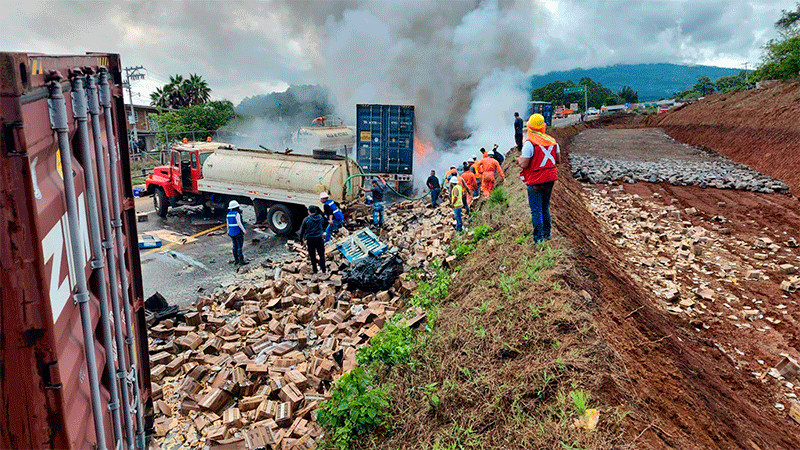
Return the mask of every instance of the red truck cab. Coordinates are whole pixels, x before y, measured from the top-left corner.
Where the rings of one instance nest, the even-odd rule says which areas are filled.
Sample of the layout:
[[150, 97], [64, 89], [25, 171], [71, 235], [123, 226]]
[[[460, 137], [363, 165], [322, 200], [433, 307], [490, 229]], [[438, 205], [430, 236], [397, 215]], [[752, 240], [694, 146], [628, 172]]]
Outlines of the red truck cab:
[[216, 149], [225, 144], [211, 142], [185, 143], [174, 146], [171, 150], [169, 165], [156, 167], [146, 180], [146, 189], [148, 193], [153, 195], [155, 210], [159, 216], [166, 217], [169, 206], [190, 205], [204, 205], [206, 199], [204, 194], [198, 190], [198, 180], [203, 179], [202, 166], [208, 156]]

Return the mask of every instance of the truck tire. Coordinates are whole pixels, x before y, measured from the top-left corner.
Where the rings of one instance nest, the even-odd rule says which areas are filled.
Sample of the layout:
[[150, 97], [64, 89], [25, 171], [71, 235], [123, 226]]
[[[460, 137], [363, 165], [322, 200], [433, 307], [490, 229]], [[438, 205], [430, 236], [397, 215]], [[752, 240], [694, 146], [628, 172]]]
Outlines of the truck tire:
[[295, 223], [294, 215], [288, 206], [281, 204], [274, 204], [269, 209], [267, 215], [268, 224], [271, 229], [276, 235], [283, 236], [290, 234], [294, 231], [294, 221]]
[[169, 205], [169, 200], [164, 191], [163, 188], [156, 186], [154, 192], [153, 200], [155, 211], [159, 217], [166, 218]]

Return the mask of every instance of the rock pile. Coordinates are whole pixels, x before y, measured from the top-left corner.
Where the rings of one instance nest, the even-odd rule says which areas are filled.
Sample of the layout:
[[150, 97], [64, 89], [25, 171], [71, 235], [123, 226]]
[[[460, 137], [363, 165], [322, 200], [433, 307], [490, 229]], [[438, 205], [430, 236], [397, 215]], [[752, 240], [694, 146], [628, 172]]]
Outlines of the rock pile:
[[682, 186], [693, 185], [723, 189], [745, 190], [763, 193], [787, 192], [789, 188], [784, 182], [763, 175], [744, 165], [735, 163], [721, 156], [715, 157], [708, 161], [680, 160], [665, 159], [657, 162], [647, 161], [636, 161], [601, 158], [588, 155], [572, 154], [570, 160], [574, 177], [584, 182], [599, 184], [617, 181], [632, 183], [639, 181], [658, 183], [664, 182]]
[[[342, 279], [350, 264], [332, 245], [327, 248], [329, 273], [313, 276], [304, 249], [291, 241], [286, 245], [295, 256], [273, 265], [271, 273], [239, 282], [197, 300], [192, 311], [185, 311], [185, 324], [166, 319], [150, 329], [151, 379], [156, 412], [155, 445], [174, 449], [181, 446], [204, 447], [213, 444], [230, 445], [243, 448], [314, 448], [325, 432], [316, 422], [315, 409], [328, 397], [331, 386], [341, 376], [356, 366], [356, 350], [370, 341], [387, 321], [401, 312], [410, 326], [418, 326], [427, 316], [420, 310], [403, 311], [402, 299], [411, 295], [417, 285], [403, 274], [390, 290], [374, 293], [346, 290]], [[411, 266], [422, 267], [430, 261], [445, 257], [445, 244], [454, 234], [447, 208], [428, 209], [423, 202], [402, 202], [387, 209], [388, 230], [382, 230], [381, 237]]]

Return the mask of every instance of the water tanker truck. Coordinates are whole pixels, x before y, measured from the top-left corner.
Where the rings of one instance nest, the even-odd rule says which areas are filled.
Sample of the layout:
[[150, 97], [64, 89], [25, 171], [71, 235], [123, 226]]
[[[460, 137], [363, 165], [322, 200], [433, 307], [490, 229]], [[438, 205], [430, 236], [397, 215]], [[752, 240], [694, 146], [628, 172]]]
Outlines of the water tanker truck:
[[170, 165], [156, 167], [146, 180], [146, 191], [153, 195], [155, 210], [159, 216], [166, 217], [168, 208], [184, 205], [202, 206], [209, 211], [226, 210], [229, 200], [236, 200], [240, 203], [253, 205], [258, 223], [266, 220], [270, 228], [278, 235], [287, 235], [299, 228], [300, 221], [306, 214], [306, 207], [311, 204], [319, 204], [319, 194], [324, 191], [329, 193], [331, 199], [339, 203], [355, 199], [357, 192], [353, 189], [347, 189], [346, 183], [351, 176], [362, 173], [357, 163], [350, 159], [323, 151], [315, 151], [313, 155], [305, 155], [236, 148], [230, 145], [216, 142], [179, 143], [170, 150]]

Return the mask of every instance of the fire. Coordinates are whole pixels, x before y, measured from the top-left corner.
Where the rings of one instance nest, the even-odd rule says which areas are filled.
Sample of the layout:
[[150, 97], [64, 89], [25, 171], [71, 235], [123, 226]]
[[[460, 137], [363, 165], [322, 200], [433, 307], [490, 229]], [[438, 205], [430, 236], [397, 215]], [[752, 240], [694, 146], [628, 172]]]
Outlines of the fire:
[[422, 163], [433, 151], [433, 145], [429, 141], [421, 140], [415, 133], [414, 140], [415, 163]]

